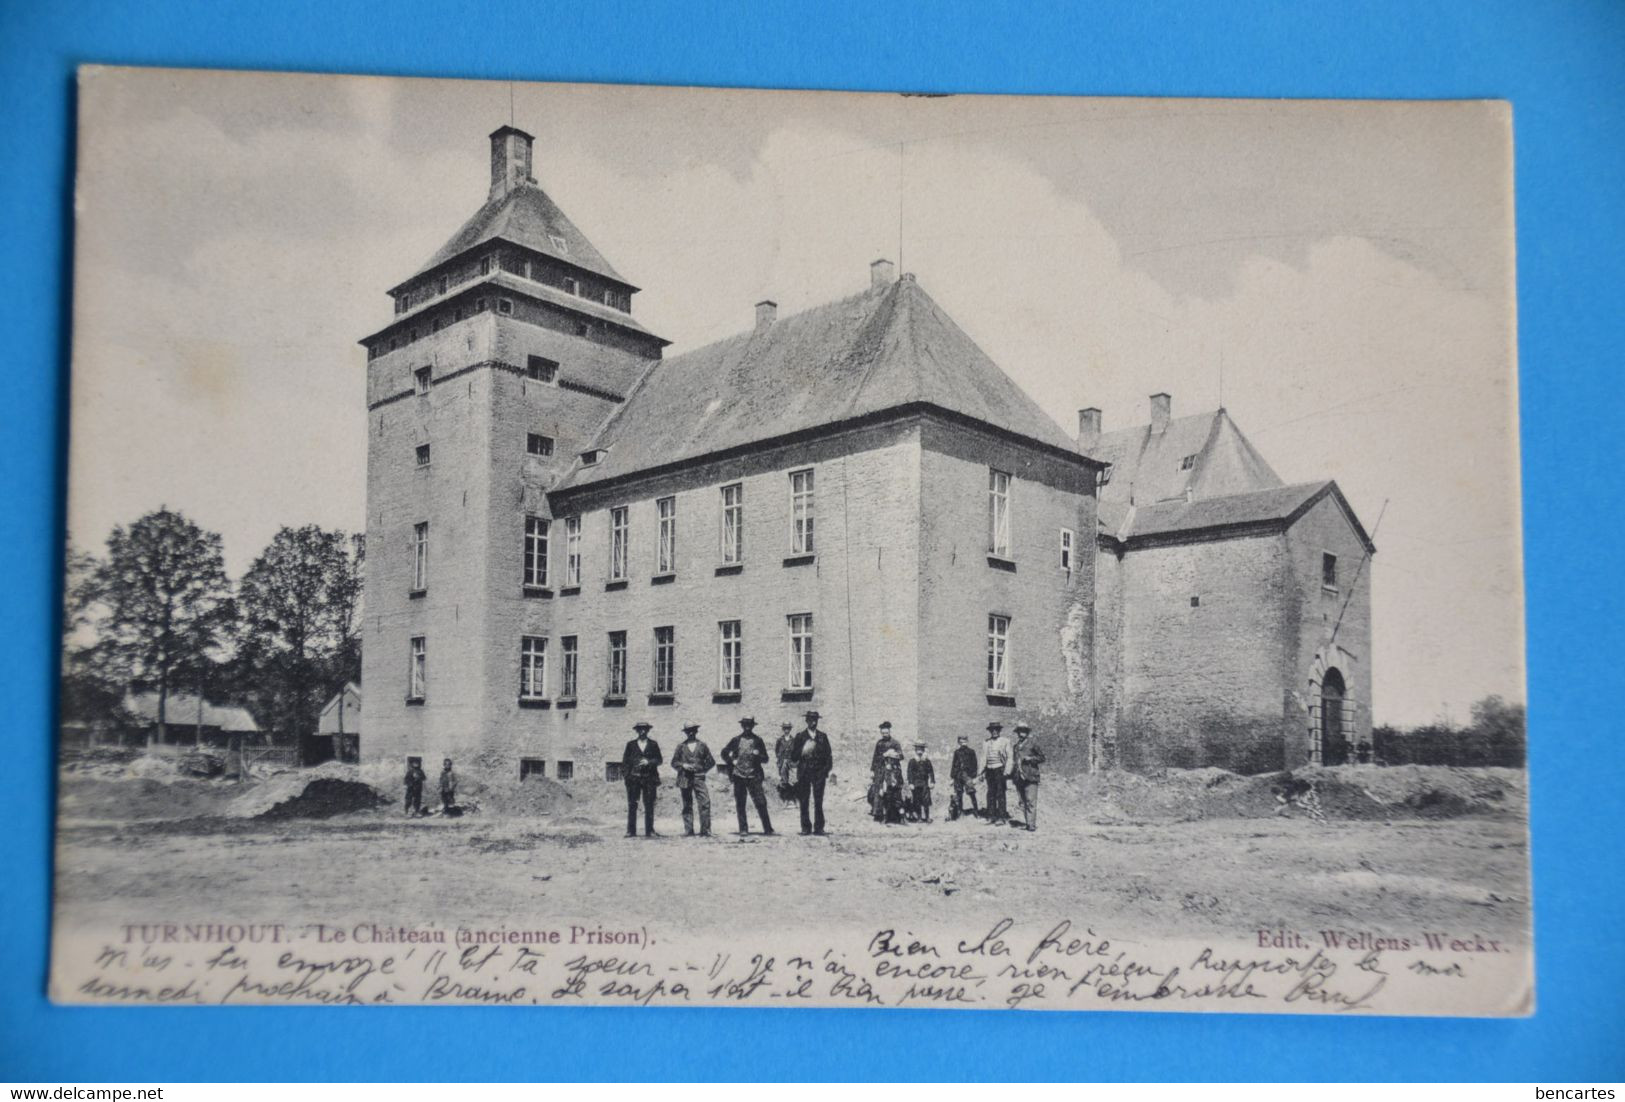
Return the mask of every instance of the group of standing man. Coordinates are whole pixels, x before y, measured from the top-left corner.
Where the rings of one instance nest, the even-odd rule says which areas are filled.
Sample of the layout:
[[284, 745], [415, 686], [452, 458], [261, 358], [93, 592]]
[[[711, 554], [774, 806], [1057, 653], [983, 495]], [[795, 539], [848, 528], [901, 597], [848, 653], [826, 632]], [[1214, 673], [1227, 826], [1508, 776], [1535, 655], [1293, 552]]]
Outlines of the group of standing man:
[[[804, 730], [792, 735], [793, 725], [785, 722], [775, 750], [781, 796], [792, 791], [799, 805], [801, 834], [825, 835], [824, 794], [834, 760], [828, 736], [818, 728], [819, 712], [807, 711]], [[741, 731], [724, 746], [720, 763], [732, 780], [739, 835], [748, 835], [747, 798], [754, 805], [762, 834], [774, 835], [764, 787], [770, 755], [765, 741], [755, 733], [756, 719], [746, 716], [739, 721]], [[639, 721], [623, 753], [623, 777], [627, 794], [627, 837], [636, 837], [638, 812], [641, 805], [645, 837], [658, 836], [654, 828], [654, 810], [659, 784], [659, 768], [664, 761], [659, 744], [649, 735], [653, 725]], [[710, 836], [710, 792], [705, 779], [717, 763], [708, 745], [699, 738], [700, 724], [689, 722], [683, 726], [684, 739], [673, 752], [670, 762], [683, 803], [684, 835], [694, 836], [696, 816], [699, 836]]]
[[[959, 735], [950, 770], [954, 793], [948, 818], [956, 821], [964, 812], [964, 797], [970, 796], [972, 814], [983, 817], [989, 824], [1019, 826], [1033, 832], [1037, 828], [1039, 783], [1045, 754], [1026, 722], [1018, 722], [1014, 728], [1016, 738], [1014, 742], [1004, 736], [1002, 723], [989, 722], [979, 765], [976, 751], [970, 747], [966, 736]], [[1007, 783], [1015, 783], [1022, 816], [1020, 820], [1011, 819], [1007, 806]], [[979, 777], [985, 784], [985, 806], [977, 807], [977, 783]]]
[[[1016, 742], [1004, 737], [1002, 724], [996, 721], [988, 724], [988, 737], [983, 743], [981, 765], [966, 736], [960, 735], [949, 767], [953, 793], [948, 820], [957, 820], [964, 812], [964, 798], [969, 795], [973, 814], [984, 817], [989, 823], [1037, 830], [1038, 786], [1045, 755], [1025, 721], [1015, 724]], [[907, 820], [930, 822], [935, 772], [924, 741], [914, 742], [915, 757], [905, 759], [902, 745], [892, 734], [892, 723], [883, 721], [871, 760], [870, 810], [876, 821], [891, 824]], [[1016, 784], [1023, 819], [1012, 820], [1006, 807], [1007, 781]], [[985, 782], [986, 797], [985, 814], [977, 799], [977, 779]]]

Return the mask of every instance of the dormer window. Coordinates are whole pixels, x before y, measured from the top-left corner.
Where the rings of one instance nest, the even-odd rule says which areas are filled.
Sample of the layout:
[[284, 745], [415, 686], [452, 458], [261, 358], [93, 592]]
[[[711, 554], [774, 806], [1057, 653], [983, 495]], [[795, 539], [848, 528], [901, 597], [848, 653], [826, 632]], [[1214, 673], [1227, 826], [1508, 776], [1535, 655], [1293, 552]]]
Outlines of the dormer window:
[[1097, 475], [1097, 490], [1106, 486], [1111, 480], [1113, 469], [1112, 465], [1108, 464], [1100, 469]]
[[560, 254], [568, 255], [569, 252], [568, 243], [562, 236], [554, 234], [549, 234], [548, 237], [551, 244]]
[[1183, 456], [1179, 469], [1182, 471], [1188, 471], [1193, 469], [1196, 457], [1194, 454]]
[[591, 466], [595, 465], [601, 461], [606, 453], [606, 449], [598, 448], [583, 451], [580, 455], [581, 461], [584, 466]]
[[407, 312], [410, 302], [409, 295], [403, 294], [397, 298], [395, 304], [395, 313], [398, 315]]

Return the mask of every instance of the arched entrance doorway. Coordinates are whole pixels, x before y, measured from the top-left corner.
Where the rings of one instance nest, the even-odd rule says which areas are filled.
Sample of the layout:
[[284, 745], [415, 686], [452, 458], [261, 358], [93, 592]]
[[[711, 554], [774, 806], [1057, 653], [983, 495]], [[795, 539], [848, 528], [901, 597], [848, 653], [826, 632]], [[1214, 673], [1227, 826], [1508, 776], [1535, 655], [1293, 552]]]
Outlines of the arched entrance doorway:
[[1350, 750], [1346, 719], [1346, 685], [1339, 670], [1332, 668], [1325, 671], [1321, 684], [1320, 709], [1320, 737], [1321, 763], [1325, 765], [1338, 765], [1348, 763]]

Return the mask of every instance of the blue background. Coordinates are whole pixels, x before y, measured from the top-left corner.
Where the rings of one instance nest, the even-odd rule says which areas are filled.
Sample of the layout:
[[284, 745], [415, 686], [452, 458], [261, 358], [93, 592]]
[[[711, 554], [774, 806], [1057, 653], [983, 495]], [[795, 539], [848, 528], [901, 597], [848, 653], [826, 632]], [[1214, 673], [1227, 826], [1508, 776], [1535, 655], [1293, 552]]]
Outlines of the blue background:
[[[238, 6], [219, 0], [147, 0], [137, 3], [0, 0], [0, 318], [5, 319], [0, 484], [0, 692], [6, 757], [0, 775], [0, 1081], [460, 1078], [1180, 1078], [1617, 1080], [1625, 1077], [1625, 936], [1622, 924], [1620, 653], [1621, 350], [1625, 345], [1625, 3], [1436, 1], [1038, 4], [914, 3], [702, 4], [289, 0]], [[85, 62], [560, 80], [967, 92], [1328, 97], [1501, 97], [1514, 103], [1539, 1014], [1527, 1021], [1482, 1021], [1117, 1014], [667, 1010], [143, 1010], [55, 1008], [45, 1002], [52, 791], [50, 756], [71, 254], [72, 73]]]

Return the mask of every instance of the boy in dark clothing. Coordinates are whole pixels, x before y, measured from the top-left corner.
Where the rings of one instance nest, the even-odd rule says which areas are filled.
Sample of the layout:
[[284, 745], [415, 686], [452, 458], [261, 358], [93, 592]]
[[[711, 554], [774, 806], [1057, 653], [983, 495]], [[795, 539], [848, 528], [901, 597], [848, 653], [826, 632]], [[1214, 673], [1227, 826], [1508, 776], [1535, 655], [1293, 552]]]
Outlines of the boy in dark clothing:
[[888, 825], [903, 822], [904, 777], [902, 752], [898, 750], [887, 750], [882, 759], [877, 803], [879, 810], [878, 818]]
[[926, 756], [926, 744], [918, 741], [915, 745], [915, 757], [907, 762], [907, 781], [911, 796], [911, 801], [915, 816], [920, 821], [929, 822], [931, 809], [931, 790], [934, 784], [934, 766]]
[[409, 763], [404, 779], [405, 787], [405, 812], [409, 815], [421, 815], [423, 788], [428, 778], [419, 761], [414, 760]]
[[961, 816], [964, 796], [968, 792], [971, 798], [973, 814], [979, 814], [979, 807], [976, 793], [975, 780], [978, 774], [977, 758], [974, 749], [969, 747], [967, 737], [961, 734], [952, 758], [950, 775], [953, 786], [953, 801], [948, 816], [950, 821], [955, 820]]

